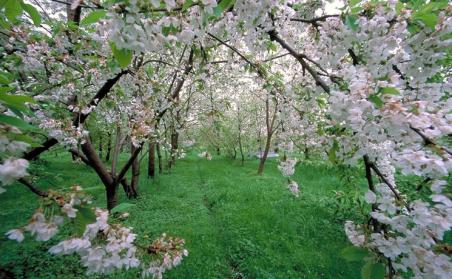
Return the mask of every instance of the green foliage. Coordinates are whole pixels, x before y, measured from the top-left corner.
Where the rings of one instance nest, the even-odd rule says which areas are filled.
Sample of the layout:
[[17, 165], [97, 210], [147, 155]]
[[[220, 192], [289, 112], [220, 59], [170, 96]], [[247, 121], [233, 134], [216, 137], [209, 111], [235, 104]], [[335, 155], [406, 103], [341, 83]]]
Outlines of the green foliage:
[[110, 212], [113, 213], [120, 213], [125, 212], [129, 210], [135, 206], [135, 204], [128, 203], [124, 202], [125, 203], [122, 203], [113, 208]]
[[345, 18], [345, 23], [351, 30], [356, 31], [357, 31], [359, 27], [358, 20], [358, 16], [354, 15], [347, 15]]
[[4, 123], [5, 124], [17, 127], [23, 129], [27, 129], [32, 128], [32, 126], [23, 120], [17, 117], [15, 117], [3, 114], [0, 114], [0, 122]]
[[385, 94], [394, 95], [398, 95], [401, 93], [398, 90], [398, 89], [391, 87], [380, 87], [378, 91], [379, 94]]
[[114, 58], [117, 61], [121, 68], [125, 68], [131, 63], [133, 56], [133, 52], [130, 50], [124, 48], [122, 49], [118, 49], [114, 43], [110, 43], [110, 46], [112, 50]]
[[368, 98], [368, 100], [374, 104], [376, 108], [382, 108], [384, 106], [384, 102], [383, 101], [380, 97], [379, 94], [370, 94]]
[[380, 263], [375, 263], [370, 261], [365, 264], [361, 270], [361, 278], [364, 279], [384, 279], [385, 277], [385, 266]]
[[350, 262], [361, 261], [363, 261], [365, 257], [371, 256], [368, 250], [364, 248], [353, 246], [349, 246], [342, 250], [341, 255], [342, 258]]
[[338, 141], [335, 140], [333, 143], [333, 145], [329, 151], [328, 152], [328, 158], [330, 162], [335, 163], [337, 162], [337, 159], [336, 152], [339, 151], [339, 145]]
[[216, 18], [219, 18], [223, 12], [227, 10], [235, 4], [235, 0], [221, 0], [218, 4], [214, 9], [214, 14]]
[[87, 225], [96, 222], [96, 216], [91, 208], [77, 206], [73, 207], [78, 210], [76, 216], [73, 221], [75, 229], [75, 234], [76, 232], [77, 236], [82, 236], [85, 230], [86, 226]]
[[25, 12], [30, 16], [33, 22], [36, 26], [40, 26], [41, 22], [41, 17], [39, 13], [35, 7], [29, 4], [26, 4], [22, 2], [22, 7]]
[[21, 15], [22, 11], [21, 1], [15, 0], [6, 0], [5, 6], [5, 14], [8, 20], [12, 22], [16, 21], [18, 16]]
[[97, 10], [99, 11], [94, 11], [89, 14], [80, 21], [80, 25], [89, 25], [97, 22], [102, 18], [106, 16], [107, 11], [105, 10]]

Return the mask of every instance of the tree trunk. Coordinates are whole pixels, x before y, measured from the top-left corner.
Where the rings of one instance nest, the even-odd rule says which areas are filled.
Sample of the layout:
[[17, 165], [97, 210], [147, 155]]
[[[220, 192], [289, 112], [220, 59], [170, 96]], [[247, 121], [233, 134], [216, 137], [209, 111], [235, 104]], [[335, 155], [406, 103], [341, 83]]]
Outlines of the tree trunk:
[[178, 143], [178, 134], [174, 129], [171, 135], [171, 144], [170, 157], [170, 161], [168, 162], [168, 166], [170, 170], [173, 164], [174, 166], [176, 159], [177, 155]]
[[107, 162], [110, 160], [111, 146], [112, 142], [111, 137], [111, 133], [108, 133], [108, 140], [107, 149], [106, 158], [105, 158]]
[[86, 138], [85, 143], [81, 145], [82, 150], [85, 155], [89, 161], [91, 166], [96, 172], [105, 186], [106, 190], [107, 204], [107, 209], [110, 210], [117, 204], [117, 192], [118, 184], [112, 176], [105, 167], [102, 162], [88, 138]]
[[103, 154], [102, 145], [102, 135], [100, 135], [99, 140], [98, 153], [99, 151], [99, 157], [102, 158], [102, 152]]
[[257, 174], [260, 175], [262, 175], [264, 168], [265, 164], [271, 144], [271, 134], [267, 135], [267, 137], [264, 152], [261, 157], [259, 165]]
[[155, 142], [150, 140], [149, 145], [148, 170], [148, 179], [149, 177], [154, 178], [155, 176]]
[[239, 145], [239, 149], [241, 157], [241, 164], [243, 167], [245, 158], [244, 155], [243, 148], [241, 138], [240, 131], [239, 133], [239, 137], [238, 141]]
[[112, 160], [111, 171], [113, 175], [116, 175], [116, 169], [118, 158], [119, 156], [122, 143], [122, 139], [120, 127], [118, 124], [116, 131], [116, 140], [114, 148]]
[[161, 151], [160, 145], [158, 142], [156, 145], [158, 160], [159, 175], [160, 174], [162, 174], [163, 170], [163, 165]]
[[114, 208], [117, 204], [118, 200], [117, 193], [118, 185], [116, 182], [115, 184], [108, 187], [106, 187], [107, 208], [109, 211]]
[[[132, 174], [131, 185], [132, 197], [136, 198], [138, 195], [137, 191], [138, 187], [140, 170], [140, 165], [139, 161], [138, 156], [133, 160], [132, 167]], [[136, 151], [137, 153], [137, 147], [134, 146], [132, 142], [131, 144], [131, 154], [134, 154]]]

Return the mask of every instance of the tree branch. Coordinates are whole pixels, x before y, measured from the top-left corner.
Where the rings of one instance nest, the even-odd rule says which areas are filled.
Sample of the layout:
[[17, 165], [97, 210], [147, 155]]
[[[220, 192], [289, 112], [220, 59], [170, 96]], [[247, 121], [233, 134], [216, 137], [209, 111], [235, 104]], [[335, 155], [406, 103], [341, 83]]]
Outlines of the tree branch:
[[39, 189], [32, 184], [32, 183], [28, 181], [23, 178], [18, 179], [18, 181], [24, 185], [28, 188], [34, 193], [41, 197], [47, 197], [48, 195], [48, 193]]
[[272, 30], [267, 32], [269, 35], [271, 40], [277, 42], [285, 49], [294, 57], [297, 59], [304, 69], [306, 69], [314, 79], [319, 86], [327, 93], [329, 94], [330, 90], [328, 86], [319, 76], [315, 70], [305, 61], [303, 60], [307, 58], [304, 54], [300, 54], [297, 52], [280, 37], [279, 37], [277, 32], [275, 31], [277, 30]]

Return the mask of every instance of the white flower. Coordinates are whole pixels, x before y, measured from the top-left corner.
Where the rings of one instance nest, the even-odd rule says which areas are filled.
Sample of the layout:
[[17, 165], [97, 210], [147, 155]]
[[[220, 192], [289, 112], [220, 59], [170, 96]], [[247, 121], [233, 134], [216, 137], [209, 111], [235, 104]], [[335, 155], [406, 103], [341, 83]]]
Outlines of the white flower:
[[376, 201], [376, 196], [374, 192], [370, 190], [366, 192], [365, 197], [366, 202], [370, 204], [374, 204]]
[[69, 218], [74, 218], [76, 217], [76, 213], [78, 210], [74, 208], [73, 208], [71, 204], [64, 204], [62, 208], [61, 209], [62, 212], [66, 214]]
[[123, 212], [125, 213], [120, 214], [120, 216], [118, 216], [122, 219], [125, 219], [129, 217], [130, 214], [127, 212]]
[[347, 236], [352, 244], [356, 246], [361, 246], [364, 244], [365, 238], [364, 234], [363, 234], [360, 232], [358, 232], [357, 228], [353, 222], [351, 221], [346, 221], [345, 224], [345, 231]]
[[0, 164], [0, 181], [1, 181], [3, 185], [8, 185], [12, 183], [16, 179], [23, 177], [27, 175], [26, 169], [27, 169], [29, 164], [27, 160], [23, 159], [12, 158], [8, 158], [3, 164]]
[[281, 161], [278, 166], [278, 168], [285, 177], [289, 177], [293, 175], [295, 171], [295, 167], [297, 160], [295, 159], [286, 159], [285, 161]]
[[5, 234], [9, 239], [19, 241], [17, 242], [22, 242], [24, 238], [23, 231], [19, 229], [14, 229], [9, 231]]
[[288, 183], [288, 188], [295, 197], [299, 197], [300, 190], [299, 189], [299, 185], [294, 181], [290, 181], [289, 185]]

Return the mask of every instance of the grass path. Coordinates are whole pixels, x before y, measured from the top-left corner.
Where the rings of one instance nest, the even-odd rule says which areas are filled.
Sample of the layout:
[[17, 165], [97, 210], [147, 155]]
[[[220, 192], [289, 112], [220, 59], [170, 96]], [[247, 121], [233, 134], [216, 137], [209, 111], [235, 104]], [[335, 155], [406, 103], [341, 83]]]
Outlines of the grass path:
[[[131, 202], [136, 204], [130, 212], [130, 217], [125, 221], [126, 225], [134, 227], [139, 236], [139, 242], [146, 243], [148, 239], [154, 239], [163, 232], [184, 238], [190, 254], [179, 267], [166, 273], [165, 278], [359, 278], [359, 267], [343, 261], [339, 256], [340, 250], [348, 244], [343, 231], [343, 221], [336, 218], [331, 207], [332, 191], [341, 185], [334, 170], [324, 166], [300, 165], [294, 178], [304, 187], [301, 198], [294, 198], [285, 187], [285, 181], [276, 169], [276, 161], [269, 161], [263, 176], [256, 176], [257, 161], [247, 161], [243, 168], [238, 162], [225, 158], [216, 158], [210, 161], [193, 156], [179, 161], [171, 173], [159, 176], [153, 181], [146, 178], [143, 164], [143, 174], [140, 179], [140, 199]], [[50, 257], [45, 251], [59, 239], [46, 243], [38, 243], [31, 241], [32, 245], [15, 244], [0, 238], [0, 249], [8, 252], [0, 254], [0, 266], [14, 271], [19, 278], [84, 278], [84, 269], [77, 264], [75, 257]], [[67, 158], [45, 158], [49, 161], [44, 168], [61, 173], [61, 177], [46, 176], [38, 182], [41, 186], [69, 181], [84, 185], [95, 198], [95, 202], [102, 207], [105, 203], [102, 187], [92, 171], [82, 165], [75, 165]], [[4, 195], [19, 195], [13, 204], [7, 196], [0, 196], [0, 234], [26, 221], [26, 216], [34, 208], [33, 197], [17, 185], [12, 185]], [[115, 273], [112, 278], [137, 278], [137, 271]]]

